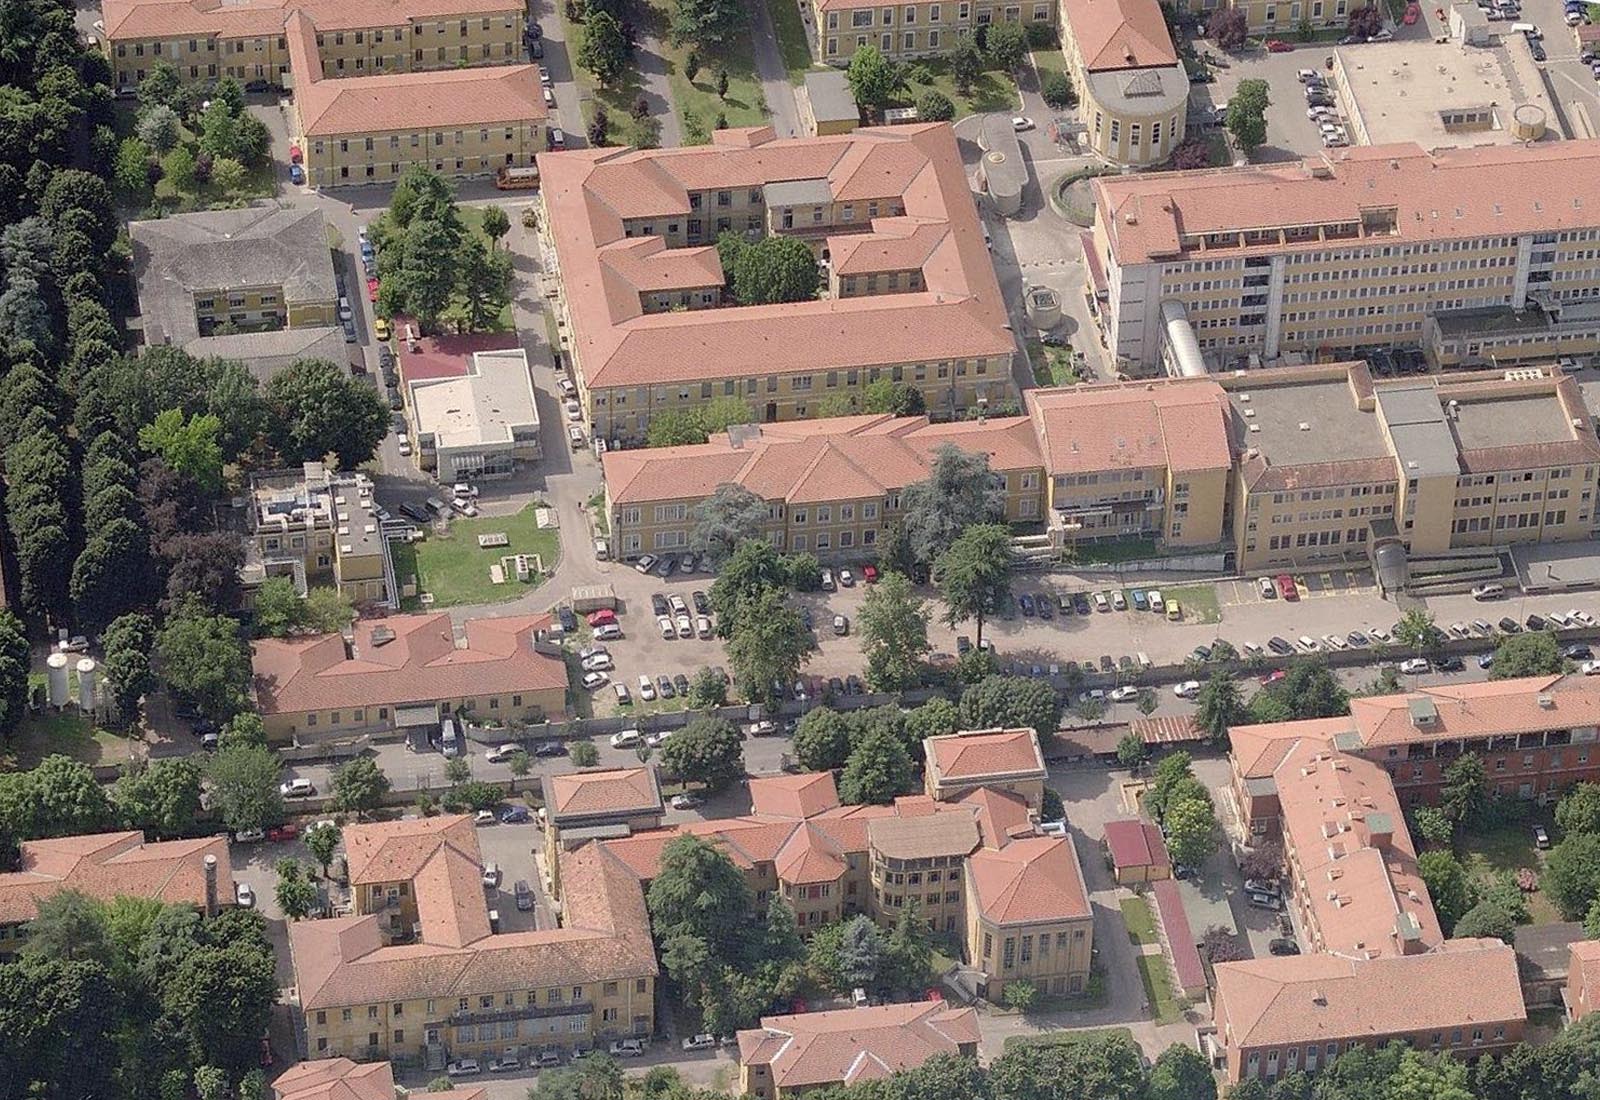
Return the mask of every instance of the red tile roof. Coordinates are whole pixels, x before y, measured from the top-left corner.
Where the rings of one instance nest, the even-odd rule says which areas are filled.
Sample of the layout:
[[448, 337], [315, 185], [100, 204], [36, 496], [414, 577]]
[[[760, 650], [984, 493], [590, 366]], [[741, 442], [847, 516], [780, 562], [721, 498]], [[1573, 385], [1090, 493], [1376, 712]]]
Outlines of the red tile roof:
[[801, 774], [755, 777], [749, 783], [753, 814], [798, 818], [806, 818], [840, 806], [832, 772], [826, 771]]
[[1036, 776], [1043, 778], [1046, 771], [1036, 732], [1031, 729], [1017, 729], [970, 731], [928, 738], [924, 741], [927, 763], [937, 781], [952, 781]]
[[554, 821], [570, 817], [662, 811], [662, 798], [654, 767], [638, 767], [554, 774], [544, 778], [544, 792], [549, 814]]
[[1166, 943], [1166, 953], [1171, 961], [1180, 990], [1203, 990], [1206, 985], [1205, 971], [1176, 880], [1163, 878], [1152, 883], [1152, 892]]
[[770, 1066], [773, 1083], [781, 1090], [796, 1090], [837, 1083], [849, 1084], [885, 1078], [893, 1073], [918, 1067], [937, 1054], [958, 1054], [962, 1046], [974, 1046], [980, 1037], [975, 1009], [949, 1007], [942, 1002], [910, 1003], [762, 1018], [761, 1027], [738, 1032], [741, 1064]]
[[1118, 820], [1107, 822], [1104, 827], [1104, 836], [1113, 865], [1118, 869], [1134, 867], [1166, 867], [1170, 862], [1159, 828], [1153, 824], [1142, 820]]
[[120, 896], [150, 898], [166, 904], [182, 904], [202, 908], [206, 901], [204, 863], [206, 856], [217, 857], [220, 901], [230, 905], [233, 899], [228, 839], [224, 836], [146, 843], [140, 831], [126, 831], [22, 841], [19, 869], [0, 874], [0, 925], [34, 920], [39, 902], [63, 890], [73, 890], [106, 902]]
[[1224, 470], [1232, 466], [1232, 450], [1228, 431], [1226, 394], [1214, 380], [1185, 378], [1030, 390], [1025, 393], [1026, 405], [1037, 426], [1047, 473], [1153, 468], [1181, 471]]
[[1157, 0], [1063, 0], [1062, 13], [1070, 27], [1073, 41], [1086, 69], [1091, 72], [1176, 65], [1177, 55]]
[[[297, 1063], [272, 1082], [276, 1100], [395, 1100], [396, 1094], [391, 1065], [387, 1062], [358, 1063], [342, 1057]], [[483, 1100], [485, 1090], [480, 1088], [453, 1086], [447, 1100]], [[445, 1100], [445, 1093], [412, 1091], [407, 1092], [408, 1100]]]
[[1076, 849], [1070, 837], [1034, 836], [1013, 840], [1000, 849], [982, 848], [969, 858], [967, 867], [981, 915], [998, 924], [1021, 924], [1063, 920], [1092, 915]]
[[565, 689], [568, 680], [564, 661], [533, 649], [534, 636], [552, 621], [549, 614], [473, 619], [464, 624], [466, 646], [458, 648], [449, 614], [441, 612], [429, 615], [401, 615], [357, 621], [350, 654], [342, 635], [332, 634], [308, 638], [266, 639], [252, 643], [257, 703], [262, 714], [298, 713], [355, 707], [408, 705], [500, 694]]

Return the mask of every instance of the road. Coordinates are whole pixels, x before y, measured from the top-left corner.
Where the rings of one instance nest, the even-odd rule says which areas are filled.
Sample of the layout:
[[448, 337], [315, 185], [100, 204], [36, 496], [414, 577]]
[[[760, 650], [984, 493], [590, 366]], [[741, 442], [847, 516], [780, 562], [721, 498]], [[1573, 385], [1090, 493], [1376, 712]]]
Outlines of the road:
[[794, 88], [789, 80], [779, 47], [769, 7], [771, 2], [790, 3], [794, 0], [762, 0], [749, 4], [754, 62], [774, 131], [778, 136], [793, 137], [801, 134], [801, 122]]
[[556, 106], [552, 122], [562, 128], [569, 148], [587, 147], [587, 139], [579, 105], [581, 92], [575, 78], [571, 53], [565, 40], [565, 27], [555, 7], [556, 0], [529, 0], [529, 19], [538, 24], [543, 33], [543, 56], [535, 62], [552, 77]]

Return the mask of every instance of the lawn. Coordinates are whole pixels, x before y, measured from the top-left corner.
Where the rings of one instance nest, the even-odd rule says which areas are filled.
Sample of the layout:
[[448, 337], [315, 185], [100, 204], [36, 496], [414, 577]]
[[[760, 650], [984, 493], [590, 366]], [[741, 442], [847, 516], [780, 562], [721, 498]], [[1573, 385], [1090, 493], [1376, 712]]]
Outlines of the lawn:
[[[941, 58], [930, 58], [911, 62], [908, 67], [908, 92], [895, 102], [892, 106], [914, 106], [921, 95], [932, 88], [940, 91], [955, 105], [957, 118], [976, 113], [1013, 112], [1019, 109], [1019, 99], [1016, 86], [1010, 74], [1000, 70], [989, 70], [982, 72], [968, 95], [963, 96], [957, 90], [948, 62]], [[921, 76], [927, 76], [928, 80], [917, 80]]]
[[780, 51], [791, 82], [797, 85], [802, 83], [806, 73], [814, 67], [806, 26], [797, 0], [766, 0]]
[[584, 24], [567, 19], [564, 5], [556, 5], [564, 30], [575, 81], [580, 89], [580, 109], [586, 132], [593, 119], [597, 103], [604, 106], [609, 120], [608, 131], [611, 144], [653, 148], [659, 144], [659, 126], [648, 118], [642, 121], [633, 117], [632, 110], [642, 90], [637, 69], [631, 66], [626, 68], [615, 86], [602, 89], [597, 87], [591, 74], [575, 62], [582, 49]]
[[1070, 349], [1044, 345], [1042, 341], [1029, 338], [1026, 343], [1033, 375], [1036, 383], [1041, 386], [1062, 386], [1079, 384], [1084, 380], [1078, 372], [1075, 356]]
[[[491, 248], [497, 247], [485, 235], [482, 228], [483, 218], [487, 205], [478, 206], [459, 206], [460, 219], [464, 227]], [[515, 330], [511, 303], [508, 299], [488, 331], [507, 332]], [[507, 204], [489, 204], [501, 206], [514, 227], [520, 215]]]
[[127, 737], [97, 727], [90, 721], [70, 711], [55, 714], [31, 715], [23, 720], [12, 739], [10, 752], [0, 757], [7, 767], [22, 771], [37, 766], [46, 756], [62, 754], [92, 766], [123, 764], [129, 760], [129, 742]]
[[1138, 897], [1122, 898], [1120, 905], [1130, 940], [1137, 945], [1153, 944], [1159, 942], [1153, 917], [1148, 904], [1144, 899]]
[[587, 513], [590, 517], [593, 527], [598, 537], [607, 537], [609, 533], [609, 523], [606, 505], [606, 493], [602, 487], [587, 501]]
[[1012, 1035], [1004, 1041], [1004, 1049], [1008, 1051], [1018, 1047], [1033, 1046], [1068, 1046], [1096, 1039], [1114, 1037], [1125, 1041], [1131, 1045], [1136, 1045], [1131, 1029], [1124, 1027], [1110, 1027], [1075, 1030], [1054, 1030], [1033, 1034]]
[[[1458, 846], [1463, 865], [1475, 879], [1486, 884], [1502, 874], [1524, 868], [1531, 868], [1543, 873], [1543, 857], [1533, 845], [1532, 822], [1521, 822], [1488, 833], [1463, 835]], [[1539, 890], [1526, 895], [1531, 924], [1558, 923], [1562, 919], [1546, 891]]]
[[[538, 583], [537, 577], [528, 585], [517, 581], [512, 573], [502, 585], [493, 584], [488, 568], [504, 555], [523, 553], [539, 555], [545, 570], [553, 569], [559, 557], [559, 538], [557, 530], [536, 528], [536, 505], [530, 505], [514, 516], [452, 518], [445, 535], [432, 530], [424, 541], [412, 544], [396, 543], [393, 548], [395, 571], [402, 586], [411, 575], [418, 579], [418, 591], [432, 593], [434, 608], [471, 604], [503, 602], [522, 596]], [[486, 549], [478, 547], [477, 535], [502, 532], [508, 536], [509, 546]], [[408, 611], [420, 606], [415, 597], [405, 600]]]
[[1157, 1025], [1165, 1025], [1178, 1022], [1182, 1017], [1183, 1006], [1173, 994], [1170, 977], [1164, 957], [1160, 954], [1136, 956], [1136, 960], [1149, 1004], [1154, 1011]]
[[1076, 549], [1074, 557], [1079, 563], [1103, 563], [1112, 564], [1127, 561], [1137, 561], [1158, 556], [1158, 549], [1154, 539], [1125, 538], [1084, 545]]
[[1207, 624], [1221, 622], [1220, 608], [1215, 587], [1210, 584], [1200, 584], [1180, 587], [1163, 591], [1164, 598], [1169, 601], [1176, 600], [1182, 609], [1184, 622]]
[[[665, 34], [661, 39], [674, 106], [679, 118], [685, 145], [708, 143], [719, 113], [724, 117], [729, 128], [764, 125], [767, 117], [766, 105], [753, 61], [751, 34], [742, 31], [720, 50], [700, 54], [700, 67], [692, 81], [688, 78], [686, 66], [690, 48], [674, 44]], [[719, 97], [716, 88], [719, 69], [728, 72], [729, 82], [727, 97]], [[671, 15], [664, 4], [656, 4], [655, 19], [664, 27]]]

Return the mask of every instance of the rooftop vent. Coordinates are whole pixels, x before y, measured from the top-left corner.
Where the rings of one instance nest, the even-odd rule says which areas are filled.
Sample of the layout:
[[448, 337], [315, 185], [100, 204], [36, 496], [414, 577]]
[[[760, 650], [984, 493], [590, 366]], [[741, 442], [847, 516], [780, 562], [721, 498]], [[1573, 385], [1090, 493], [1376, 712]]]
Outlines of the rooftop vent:
[[1540, 693], [1537, 697], [1538, 706], [1542, 709], [1555, 709], [1555, 700], [1552, 694], [1546, 693]]
[[1253, 433], [1261, 431], [1260, 425], [1255, 423], [1248, 424], [1248, 431]]
[[1298, 430], [1303, 431], [1311, 431], [1311, 425], [1307, 422], [1302, 421], [1298, 423]]
[[369, 637], [372, 645], [378, 647], [385, 645], [395, 640], [396, 635], [392, 628], [382, 626], [378, 626], [373, 628]]
[[1245, 409], [1243, 412], [1243, 416], [1248, 419], [1253, 419], [1256, 415], [1256, 410], [1252, 409]]

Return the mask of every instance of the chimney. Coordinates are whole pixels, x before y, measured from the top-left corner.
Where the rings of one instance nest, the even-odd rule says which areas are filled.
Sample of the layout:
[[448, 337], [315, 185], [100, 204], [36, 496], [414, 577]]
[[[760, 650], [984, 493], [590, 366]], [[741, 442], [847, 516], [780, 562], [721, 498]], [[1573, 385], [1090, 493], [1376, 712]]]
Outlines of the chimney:
[[208, 854], [203, 859], [205, 898], [205, 915], [209, 918], [217, 916], [219, 910], [218, 893], [218, 858], [212, 854]]
[[1370, 838], [1369, 845], [1382, 851], [1389, 849], [1392, 845], [1394, 833], [1394, 824], [1390, 814], [1378, 812], [1368, 813], [1366, 820]]

